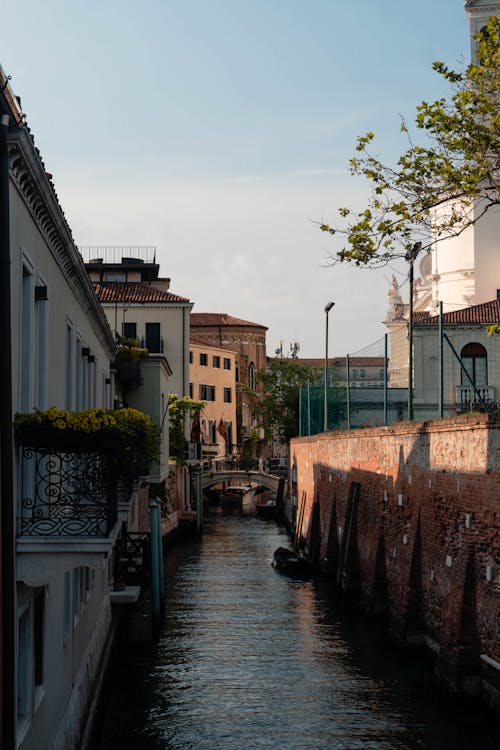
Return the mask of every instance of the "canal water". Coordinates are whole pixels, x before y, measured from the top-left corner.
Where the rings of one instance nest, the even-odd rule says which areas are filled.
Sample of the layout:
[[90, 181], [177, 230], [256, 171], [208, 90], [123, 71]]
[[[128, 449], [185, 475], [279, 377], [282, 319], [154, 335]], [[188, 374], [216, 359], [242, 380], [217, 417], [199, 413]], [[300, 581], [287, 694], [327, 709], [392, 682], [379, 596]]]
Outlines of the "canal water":
[[491, 717], [476, 707], [459, 711], [433, 692], [429, 673], [423, 662], [396, 649], [360, 617], [346, 618], [338, 609], [326, 582], [293, 580], [271, 568], [273, 552], [279, 546], [290, 546], [286, 533], [275, 524], [254, 517], [220, 516], [207, 520], [203, 537], [175, 544], [166, 557], [166, 614], [161, 639], [151, 642], [148, 612], [136, 613], [119, 639], [106, 687], [96, 750], [389, 750], [498, 750], [500, 742]]

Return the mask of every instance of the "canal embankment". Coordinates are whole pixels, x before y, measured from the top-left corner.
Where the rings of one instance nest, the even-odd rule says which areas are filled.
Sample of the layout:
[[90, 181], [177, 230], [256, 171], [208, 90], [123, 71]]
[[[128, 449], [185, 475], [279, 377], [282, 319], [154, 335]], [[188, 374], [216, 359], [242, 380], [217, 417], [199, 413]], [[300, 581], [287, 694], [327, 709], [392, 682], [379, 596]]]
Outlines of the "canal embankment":
[[386, 616], [390, 631], [404, 642], [423, 645], [433, 654], [436, 676], [451, 692], [477, 695], [500, 712], [500, 418], [489, 415], [475, 415], [431, 422], [402, 423], [386, 427], [331, 433], [294, 439], [291, 444], [291, 494], [293, 518], [302, 547], [350, 601], [358, 602], [368, 614]]

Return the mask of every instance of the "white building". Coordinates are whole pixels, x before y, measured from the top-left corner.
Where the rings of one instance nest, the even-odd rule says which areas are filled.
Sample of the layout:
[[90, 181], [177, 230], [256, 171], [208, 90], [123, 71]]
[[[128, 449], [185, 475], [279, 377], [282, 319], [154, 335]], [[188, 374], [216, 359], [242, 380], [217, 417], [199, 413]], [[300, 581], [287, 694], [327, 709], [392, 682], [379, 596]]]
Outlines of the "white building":
[[[2, 748], [70, 750], [77, 747], [85, 731], [89, 709], [96, 695], [109, 648], [113, 626], [111, 581], [115, 542], [130, 511], [130, 495], [117, 499], [106, 483], [102, 454], [92, 448], [97, 472], [90, 474], [88, 458], [77, 457], [71, 445], [44, 451], [38, 445], [26, 450], [12, 442], [12, 413], [53, 407], [73, 411], [94, 407], [109, 407], [114, 398], [111, 365], [116, 349], [114, 338], [79, 254], [52, 183], [6, 77], [0, 67], [0, 106], [2, 139], [6, 138], [8, 158], [1, 158], [2, 212], [0, 220], [3, 295], [10, 290], [11, 304], [3, 308], [5, 338], [9, 322], [12, 336], [12, 363], [3, 368], [5, 390], [11, 374], [11, 412], [9, 416], [6, 398], [2, 401], [2, 471], [1, 482], [2, 526]], [[5, 275], [10, 255], [10, 278]], [[48, 470], [48, 454], [55, 461]], [[92, 484], [86, 495], [81, 487]]]
[[189, 385], [189, 356], [190, 314], [193, 304], [188, 298], [171, 293], [170, 288], [170, 278], [159, 278], [159, 266], [155, 262], [155, 247], [96, 247], [79, 248], [86, 259], [86, 267], [111, 328], [120, 337], [136, 340], [152, 354], [161, 355], [167, 359], [172, 372], [169, 383], [169, 390], [180, 397], [188, 395]]
[[[443, 305], [445, 330], [450, 342], [468, 367], [470, 357], [478, 358], [478, 372], [474, 366], [474, 377], [481, 388], [487, 387], [488, 403], [497, 403], [500, 395], [500, 373], [495, 363], [499, 346], [498, 337], [492, 339], [486, 335], [485, 325], [500, 323], [500, 313], [497, 302], [500, 297], [500, 210], [492, 207], [474, 224], [455, 237], [438, 241], [429, 253], [420, 258], [416, 267], [414, 287], [414, 360], [415, 416], [437, 416], [438, 367], [439, 347], [437, 332], [439, 304]], [[390, 356], [389, 377], [391, 387], [408, 387], [408, 305], [403, 302], [397, 283], [394, 279], [388, 295], [389, 307], [385, 322], [390, 332]], [[449, 344], [445, 342], [445, 401], [448, 411], [462, 410], [469, 404], [478, 404], [477, 395], [469, 392], [470, 385]], [[471, 36], [471, 55], [474, 59], [476, 41], [472, 38], [485, 26], [489, 16], [500, 13], [500, 3], [481, 0], [466, 0], [465, 5]], [[477, 202], [470, 210], [478, 217], [481, 205]], [[446, 212], [450, 208], [445, 204], [440, 210]]]

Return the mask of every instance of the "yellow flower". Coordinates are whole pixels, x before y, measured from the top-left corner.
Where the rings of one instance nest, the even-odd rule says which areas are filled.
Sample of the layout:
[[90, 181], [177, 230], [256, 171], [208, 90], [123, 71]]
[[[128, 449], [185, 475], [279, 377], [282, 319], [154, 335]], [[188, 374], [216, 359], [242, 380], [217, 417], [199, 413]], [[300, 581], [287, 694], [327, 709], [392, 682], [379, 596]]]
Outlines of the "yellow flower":
[[56, 428], [62, 430], [66, 429], [66, 423], [63, 419], [59, 418], [55, 420], [54, 419], [53, 426]]

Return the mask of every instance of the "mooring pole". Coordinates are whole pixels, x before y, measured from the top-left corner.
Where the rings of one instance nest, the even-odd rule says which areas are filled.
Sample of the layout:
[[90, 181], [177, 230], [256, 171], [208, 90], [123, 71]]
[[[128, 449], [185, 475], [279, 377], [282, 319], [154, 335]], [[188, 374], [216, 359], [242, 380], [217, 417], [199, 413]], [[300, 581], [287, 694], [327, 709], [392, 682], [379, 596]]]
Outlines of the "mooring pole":
[[199, 530], [201, 533], [203, 526], [203, 510], [202, 487], [202, 476], [201, 465], [198, 469], [197, 480], [197, 501], [199, 524]]
[[152, 589], [152, 624], [153, 634], [157, 635], [160, 629], [161, 606], [160, 587], [160, 545], [158, 542], [159, 535], [161, 538], [160, 513], [160, 503], [156, 498], [152, 498], [149, 503], [150, 517], [151, 543], [151, 567]]

